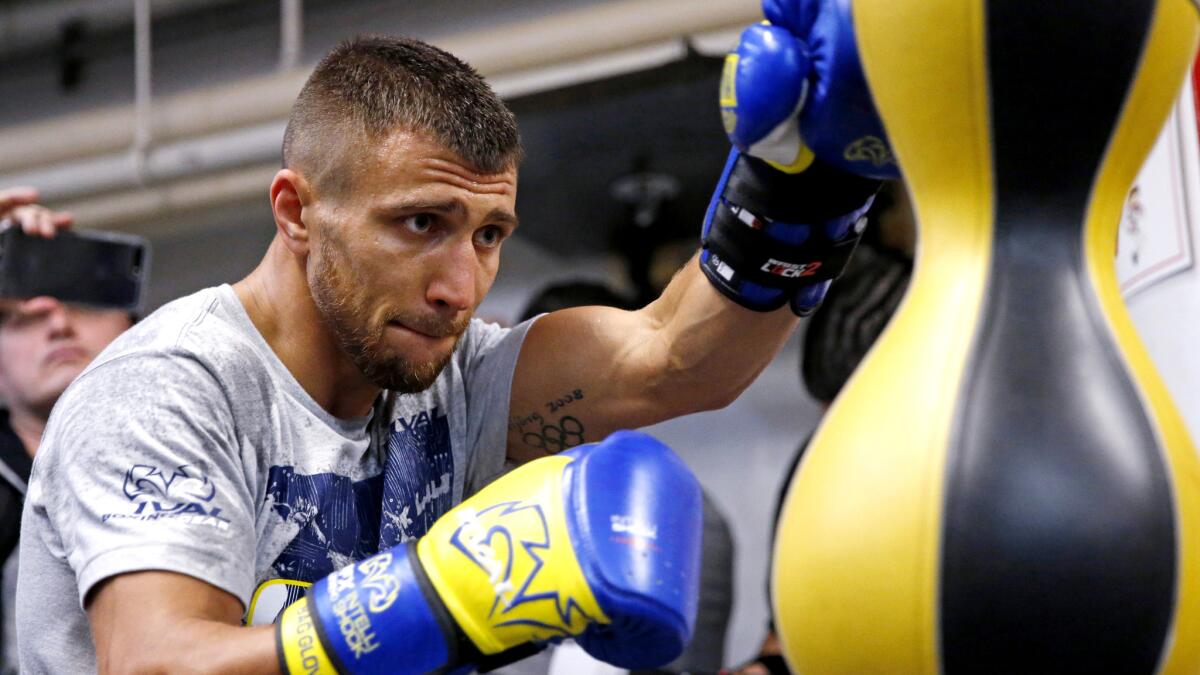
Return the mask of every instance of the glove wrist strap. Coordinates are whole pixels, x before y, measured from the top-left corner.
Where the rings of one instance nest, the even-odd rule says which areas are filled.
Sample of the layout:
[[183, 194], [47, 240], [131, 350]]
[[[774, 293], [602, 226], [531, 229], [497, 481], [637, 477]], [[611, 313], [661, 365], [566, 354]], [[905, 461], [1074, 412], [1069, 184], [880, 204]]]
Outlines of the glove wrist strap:
[[338, 672], [336, 665], [325, 649], [323, 640], [318, 632], [316, 622], [310, 612], [310, 606], [306, 597], [286, 608], [276, 624], [276, 648], [281, 672], [285, 674], [298, 673], [312, 673], [318, 675], [331, 675]]
[[[753, 158], [739, 154], [730, 161], [709, 211], [702, 243], [701, 266], [709, 280], [722, 294], [748, 309], [765, 312], [777, 309], [815, 285], [835, 279], [843, 270], [860, 237], [867, 212], [880, 181], [858, 177], [817, 161], [804, 174], [784, 174]], [[794, 312], [803, 305], [792, 302]]]
[[281, 670], [286, 673], [306, 672], [355, 674], [393, 671], [400, 663], [402, 672], [445, 672], [464, 663], [472, 663], [480, 655], [457, 625], [429, 582], [416, 555], [415, 542], [410, 542], [343, 568], [314, 584], [307, 595], [287, 609], [279, 622], [278, 639]]

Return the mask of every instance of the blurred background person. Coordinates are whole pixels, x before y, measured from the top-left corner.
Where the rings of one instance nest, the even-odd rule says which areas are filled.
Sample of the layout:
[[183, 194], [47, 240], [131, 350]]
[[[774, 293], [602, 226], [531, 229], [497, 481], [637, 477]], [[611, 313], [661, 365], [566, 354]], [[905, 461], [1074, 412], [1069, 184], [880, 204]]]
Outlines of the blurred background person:
[[[0, 646], [4, 673], [17, 673], [17, 660], [14, 610], [21, 511], [32, 462], [52, 407], [66, 388], [105, 347], [132, 324], [133, 316], [125, 310], [88, 308], [64, 303], [46, 296], [28, 299], [0, 299], [0, 475], [0, 561], [4, 561], [0, 581], [0, 613], [3, 623]], [[30, 188], [0, 189], [0, 221], [11, 227], [20, 227], [26, 234], [49, 237], [72, 222], [71, 214], [54, 212], [36, 204], [37, 192]]]

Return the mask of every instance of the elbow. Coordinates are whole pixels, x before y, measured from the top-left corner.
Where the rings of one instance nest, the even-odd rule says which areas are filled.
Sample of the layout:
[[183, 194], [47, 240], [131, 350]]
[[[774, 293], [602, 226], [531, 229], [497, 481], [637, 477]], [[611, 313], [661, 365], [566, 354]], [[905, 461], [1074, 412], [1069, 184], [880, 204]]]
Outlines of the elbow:
[[686, 397], [691, 407], [682, 414], [720, 410], [733, 404], [754, 382], [767, 364], [740, 365], [723, 362], [718, 358], [676, 369], [677, 389], [688, 392]]
[[727, 407], [737, 400], [747, 387], [749, 383], [743, 385], [728, 385], [721, 387], [714, 386], [708, 387], [703, 396], [697, 402], [697, 409], [693, 412], [703, 412], [720, 410]]
[[727, 407], [736, 401], [750, 386], [756, 378], [758, 371], [748, 372], [741, 369], [729, 369], [721, 366], [725, 365], [707, 360], [701, 363], [689, 364], [685, 367], [678, 367], [676, 377], [681, 390], [688, 392], [686, 399], [690, 407], [684, 414], [719, 410]]
[[648, 343], [651, 348], [625, 362], [638, 364], [637, 370], [626, 373], [624, 379], [635, 384], [637, 392], [633, 398], [642, 402], [645, 410], [655, 411], [652, 416], [658, 421], [695, 413], [719, 410], [729, 406], [750, 386], [762, 367], [748, 367], [716, 357], [708, 350], [680, 349], [670, 341], [659, 339]]
[[698, 372], [675, 372], [669, 375], [665, 374], [654, 379], [653, 385], [647, 391], [651, 405], [664, 408], [659, 419], [669, 419], [691, 414], [720, 410], [727, 407], [737, 400], [753, 380], [735, 381], [713, 377], [713, 372], [701, 367]]

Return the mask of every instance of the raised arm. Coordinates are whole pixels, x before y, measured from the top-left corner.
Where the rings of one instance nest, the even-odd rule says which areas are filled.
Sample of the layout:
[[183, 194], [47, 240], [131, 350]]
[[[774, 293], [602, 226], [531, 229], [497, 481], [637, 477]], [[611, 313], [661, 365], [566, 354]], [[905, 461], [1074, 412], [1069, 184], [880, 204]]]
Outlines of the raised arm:
[[835, 0], [767, 0], [763, 9], [771, 24], [748, 27], [736, 52], [727, 59], [721, 90], [722, 114], [735, 148], [717, 185], [704, 225], [701, 252], [679, 272], [658, 300], [638, 312], [592, 307], [555, 312], [538, 320], [528, 332], [516, 369], [510, 401], [508, 457], [523, 461], [603, 437], [614, 429], [638, 427], [686, 414], [722, 407], [736, 398], [773, 358], [800, 317], [814, 310], [854, 249], [879, 179], [899, 175], [865, 83], [848, 25], [818, 18], [838, 11]]
[[616, 428], [635, 428], [693, 412], [721, 408], [730, 403], [767, 366], [799, 320], [787, 309], [763, 315], [741, 307], [716, 292], [694, 258], [678, 272], [660, 298], [641, 310], [631, 312], [607, 307], [582, 307], [558, 311], [540, 318], [530, 329], [518, 361], [510, 400], [509, 457], [522, 461], [602, 438]]

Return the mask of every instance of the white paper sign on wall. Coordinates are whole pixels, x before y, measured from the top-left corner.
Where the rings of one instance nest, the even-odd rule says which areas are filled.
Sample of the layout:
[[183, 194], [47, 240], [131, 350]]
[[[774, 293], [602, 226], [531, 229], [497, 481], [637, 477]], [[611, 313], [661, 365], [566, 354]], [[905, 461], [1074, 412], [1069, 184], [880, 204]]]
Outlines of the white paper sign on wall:
[[1169, 119], [1132, 187], [1126, 201], [1118, 236], [1116, 263], [1122, 294], [1127, 298], [1194, 265], [1193, 238], [1200, 227], [1200, 142], [1198, 135], [1196, 92], [1199, 72], [1193, 70]]

